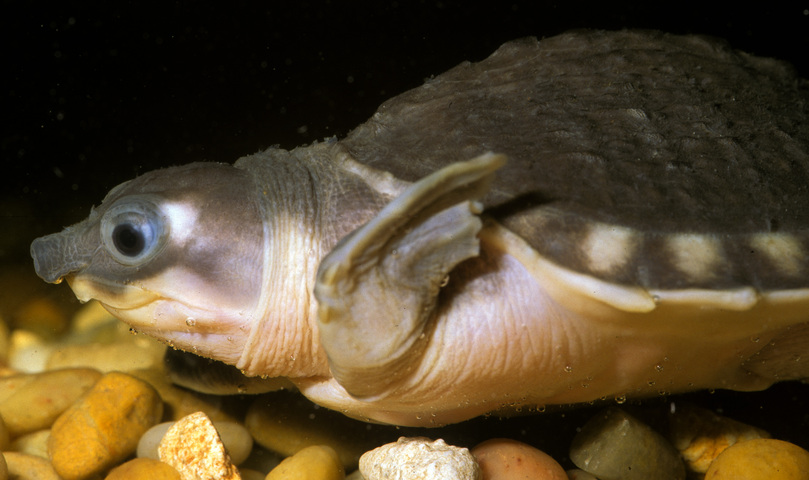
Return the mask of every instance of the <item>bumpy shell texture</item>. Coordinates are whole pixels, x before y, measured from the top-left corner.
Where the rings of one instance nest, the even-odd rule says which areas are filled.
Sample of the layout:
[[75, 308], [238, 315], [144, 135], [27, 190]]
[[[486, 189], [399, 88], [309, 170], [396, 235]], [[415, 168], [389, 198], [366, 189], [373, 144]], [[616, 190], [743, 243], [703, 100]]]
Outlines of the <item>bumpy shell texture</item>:
[[[489, 149], [510, 156], [485, 200], [491, 215], [528, 240], [542, 255], [565, 267], [623, 284], [666, 289], [753, 286], [762, 291], [805, 287], [809, 264], [804, 253], [809, 250], [809, 84], [784, 63], [739, 52], [718, 41], [695, 36], [679, 36], [653, 32], [574, 32], [539, 41], [530, 39], [507, 43], [483, 62], [463, 64], [382, 105], [372, 119], [355, 130], [342, 142], [358, 160], [407, 180], [415, 180], [451, 162], [471, 158]], [[700, 246], [709, 268], [685, 269], [675, 253], [688, 243]], [[624, 251], [620, 255], [600, 253], [594, 243], [607, 243]]]

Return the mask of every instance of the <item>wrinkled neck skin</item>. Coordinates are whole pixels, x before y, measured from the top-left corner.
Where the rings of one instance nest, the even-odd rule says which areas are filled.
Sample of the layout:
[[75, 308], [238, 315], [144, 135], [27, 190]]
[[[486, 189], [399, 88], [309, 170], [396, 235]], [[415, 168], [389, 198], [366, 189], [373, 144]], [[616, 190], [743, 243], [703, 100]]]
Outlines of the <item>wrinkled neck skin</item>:
[[[328, 360], [320, 344], [316, 326], [317, 304], [313, 294], [315, 278], [320, 261], [341, 238], [376, 214], [390, 198], [371, 189], [361, 177], [346, 169], [337, 145], [323, 143], [288, 151], [270, 150], [239, 159], [234, 165], [251, 173], [259, 187], [260, 204], [265, 218], [262, 287], [252, 325], [248, 333], [243, 352], [236, 365], [248, 376], [303, 378], [329, 376]], [[361, 209], [356, 204], [360, 198], [363, 204]]]

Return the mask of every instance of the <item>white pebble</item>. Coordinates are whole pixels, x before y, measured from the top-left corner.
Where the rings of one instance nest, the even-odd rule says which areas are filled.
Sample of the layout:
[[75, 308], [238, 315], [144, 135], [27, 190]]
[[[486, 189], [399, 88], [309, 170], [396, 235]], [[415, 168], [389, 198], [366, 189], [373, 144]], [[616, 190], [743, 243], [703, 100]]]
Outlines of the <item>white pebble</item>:
[[468, 449], [447, 445], [441, 438], [435, 441], [422, 437], [407, 438], [402, 436], [397, 442], [384, 445], [362, 455], [359, 462], [359, 469], [366, 480], [479, 480], [481, 476], [480, 468]]

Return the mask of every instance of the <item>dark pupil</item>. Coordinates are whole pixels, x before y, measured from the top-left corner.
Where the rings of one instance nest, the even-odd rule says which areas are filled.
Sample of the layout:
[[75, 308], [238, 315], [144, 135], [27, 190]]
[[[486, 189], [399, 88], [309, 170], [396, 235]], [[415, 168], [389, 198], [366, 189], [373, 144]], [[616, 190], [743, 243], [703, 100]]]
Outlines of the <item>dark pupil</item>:
[[132, 224], [124, 223], [115, 227], [112, 234], [112, 239], [115, 246], [120, 253], [127, 256], [136, 256], [141, 253], [144, 247], [144, 238], [140, 231], [135, 228]]

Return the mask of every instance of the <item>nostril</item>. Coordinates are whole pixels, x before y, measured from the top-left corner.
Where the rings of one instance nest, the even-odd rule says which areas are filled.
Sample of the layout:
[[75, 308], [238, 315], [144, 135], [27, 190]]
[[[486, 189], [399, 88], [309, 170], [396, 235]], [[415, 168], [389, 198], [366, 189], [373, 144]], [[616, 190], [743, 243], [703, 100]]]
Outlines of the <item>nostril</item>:
[[46, 259], [50, 257], [47, 253], [48, 247], [47, 237], [42, 237], [34, 240], [31, 245], [30, 252], [34, 262], [34, 268], [38, 276], [47, 281], [49, 281], [45, 274], [46, 268]]
[[36, 274], [45, 281], [51, 283], [59, 283], [63, 277], [86, 266], [86, 260], [76, 255], [76, 246], [65, 237], [64, 232], [35, 239], [31, 244], [30, 253], [33, 259]]

